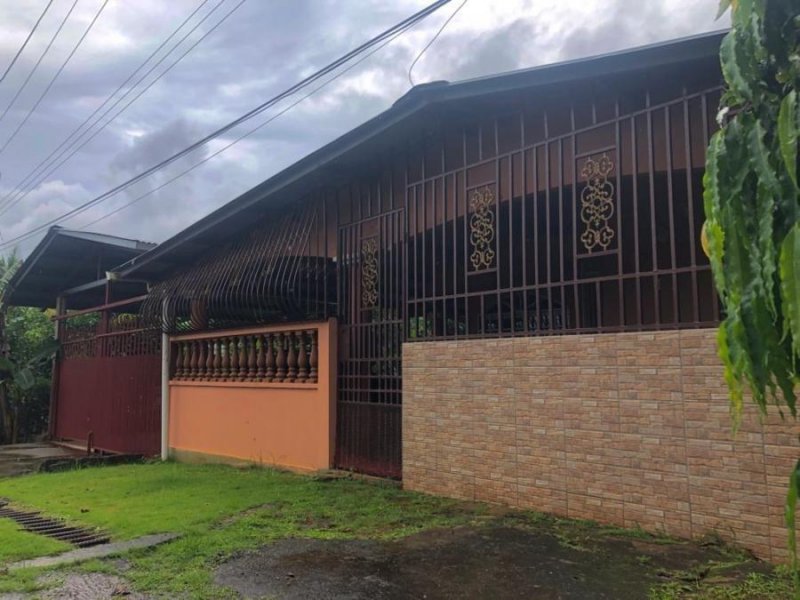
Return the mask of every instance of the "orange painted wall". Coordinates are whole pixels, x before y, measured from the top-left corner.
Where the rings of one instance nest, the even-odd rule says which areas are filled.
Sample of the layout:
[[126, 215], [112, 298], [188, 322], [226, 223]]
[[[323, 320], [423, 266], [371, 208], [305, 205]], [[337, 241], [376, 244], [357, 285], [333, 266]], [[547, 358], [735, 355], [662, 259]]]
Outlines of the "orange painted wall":
[[[317, 384], [179, 381], [170, 382], [169, 441], [170, 450], [197, 453], [222, 459], [229, 458], [308, 471], [329, 468], [333, 461], [335, 421], [336, 359], [335, 320], [318, 325], [319, 374]], [[274, 328], [260, 328], [241, 332], [287, 331], [293, 328], [290, 324]], [[194, 336], [180, 336], [180, 339], [189, 339]], [[304, 329], [310, 328], [309, 324], [303, 324]]]

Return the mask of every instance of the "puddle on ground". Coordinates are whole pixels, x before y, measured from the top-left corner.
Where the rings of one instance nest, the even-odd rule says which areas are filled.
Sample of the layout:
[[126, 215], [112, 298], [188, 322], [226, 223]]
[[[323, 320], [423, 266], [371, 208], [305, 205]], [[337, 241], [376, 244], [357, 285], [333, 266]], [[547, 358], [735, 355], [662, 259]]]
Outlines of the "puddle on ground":
[[597, 542], [589, 549], [567, 547], [546, 533], [504, 526], [427, 531], [395, 541], [287, 539], [237, 556], [217, 568], [215, 583], [231, 588], [247, 598], [307, 599], [386, 600], [417, 598], [432, 600], [456, 598], [622, 600], [647, 598], [649, 588], [666, 580], [658, 574], [668, 570], [701, 568], [707, 561], [719, 558], [719, 551], [688, 543], [662, 545], [644, 543], [638, 540], [611, 538]]

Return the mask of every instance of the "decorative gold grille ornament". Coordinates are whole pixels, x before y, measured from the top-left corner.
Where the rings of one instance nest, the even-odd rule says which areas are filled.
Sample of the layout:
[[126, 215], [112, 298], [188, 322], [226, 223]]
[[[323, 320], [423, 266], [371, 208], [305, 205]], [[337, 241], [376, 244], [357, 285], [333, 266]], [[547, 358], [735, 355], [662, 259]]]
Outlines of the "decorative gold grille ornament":
[[361, 267], [361, 273], [362, 279], [361, 286], [362, 308], [372, 308], [376, 306], [378, 302], [378, 242], [376, 238], [369, 238], [362, 241], [361, 252], [362, 256]]
[[469, 204], [469, 208], [471, 212], [470, 221], [470, 240], [473, 250], [470, 256], [470, 261], [475, 271], [479, 271], [490, 268], [494, 262], [495, 252], [492, 247], [495, 236], [495, 214], [492, 209], [494, 204], [494, 196], [489, 186], [473, 192]]
[[610, 227], [609, 222], [615, 211], [613, 200], [614, 196], [614, 184], [608, 180], [608, 175], [614, 170], [614, 162], [604, 153], [598, 160], [588, 158], [582, 168], [581, 175], [586, 181], [586, 185], [581, 192], [581, 204], [580, 217], [586, 228], [580, 237], [586, 250], [591, 253], [598, 247], [603, 250], [607, 250], [615, 236], [614, 230]]

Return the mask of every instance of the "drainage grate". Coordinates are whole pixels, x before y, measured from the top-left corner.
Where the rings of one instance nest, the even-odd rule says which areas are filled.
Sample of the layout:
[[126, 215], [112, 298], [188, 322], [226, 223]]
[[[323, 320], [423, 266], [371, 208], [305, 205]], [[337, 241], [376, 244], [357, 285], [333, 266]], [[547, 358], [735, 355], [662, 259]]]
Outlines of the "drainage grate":
[[66, 525], [61, 521], [41, 516], [40, 512], [29, 512], [17, 510], [9, 507], [7, 501], [0, 500], [0, 518], [4, 517], [12, 519], [28, 531], [63, 541], [80, 548], [92, 546], [109, 542], [110, 538], [107, 534], [94, 530]]

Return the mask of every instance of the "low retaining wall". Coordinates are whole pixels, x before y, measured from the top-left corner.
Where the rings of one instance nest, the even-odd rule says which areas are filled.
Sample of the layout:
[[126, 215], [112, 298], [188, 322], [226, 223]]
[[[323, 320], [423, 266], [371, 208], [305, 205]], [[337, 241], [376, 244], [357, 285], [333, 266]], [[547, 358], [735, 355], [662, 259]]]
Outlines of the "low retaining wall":
[[[336, 339], [336, 325], [334, 319], [324, 323], [302, 325], [302, 329], [314, 328], [318, 334], [319, 370], [316, 383], [293, 383], [254, 381], [171, 380], [169, 402], [169, 445], [171, 458], [190, 462], [224, 462], [232, 464], [253, 463], [278, 466], [303, 471], [326, 469], [332, 466], [335, 425]], [[236, 331], [238, 335], [286, 330], [289, 326]], [[208, 339], [209, 334], [177, 336], [172, 340]], [[231, 331], [213, 334], [219, 337], [232, 336]]]
[[403, 479], [405, 488], [465, 499], [487, 501], [562, 515], [663, 532], [680, 537], [696, 537], [711, 532], [747, 547], [764, 559], [780, 562], [787, 558], [783, 508], [789, 473], [798, 456], [797, 426], [781, 422], [775, 410], [763, 425], [749, 404], [737, 436], [732, 435], [727, 393], [715, 344], [716, 329], [661, 332], [407, 343], [403, 347]]

